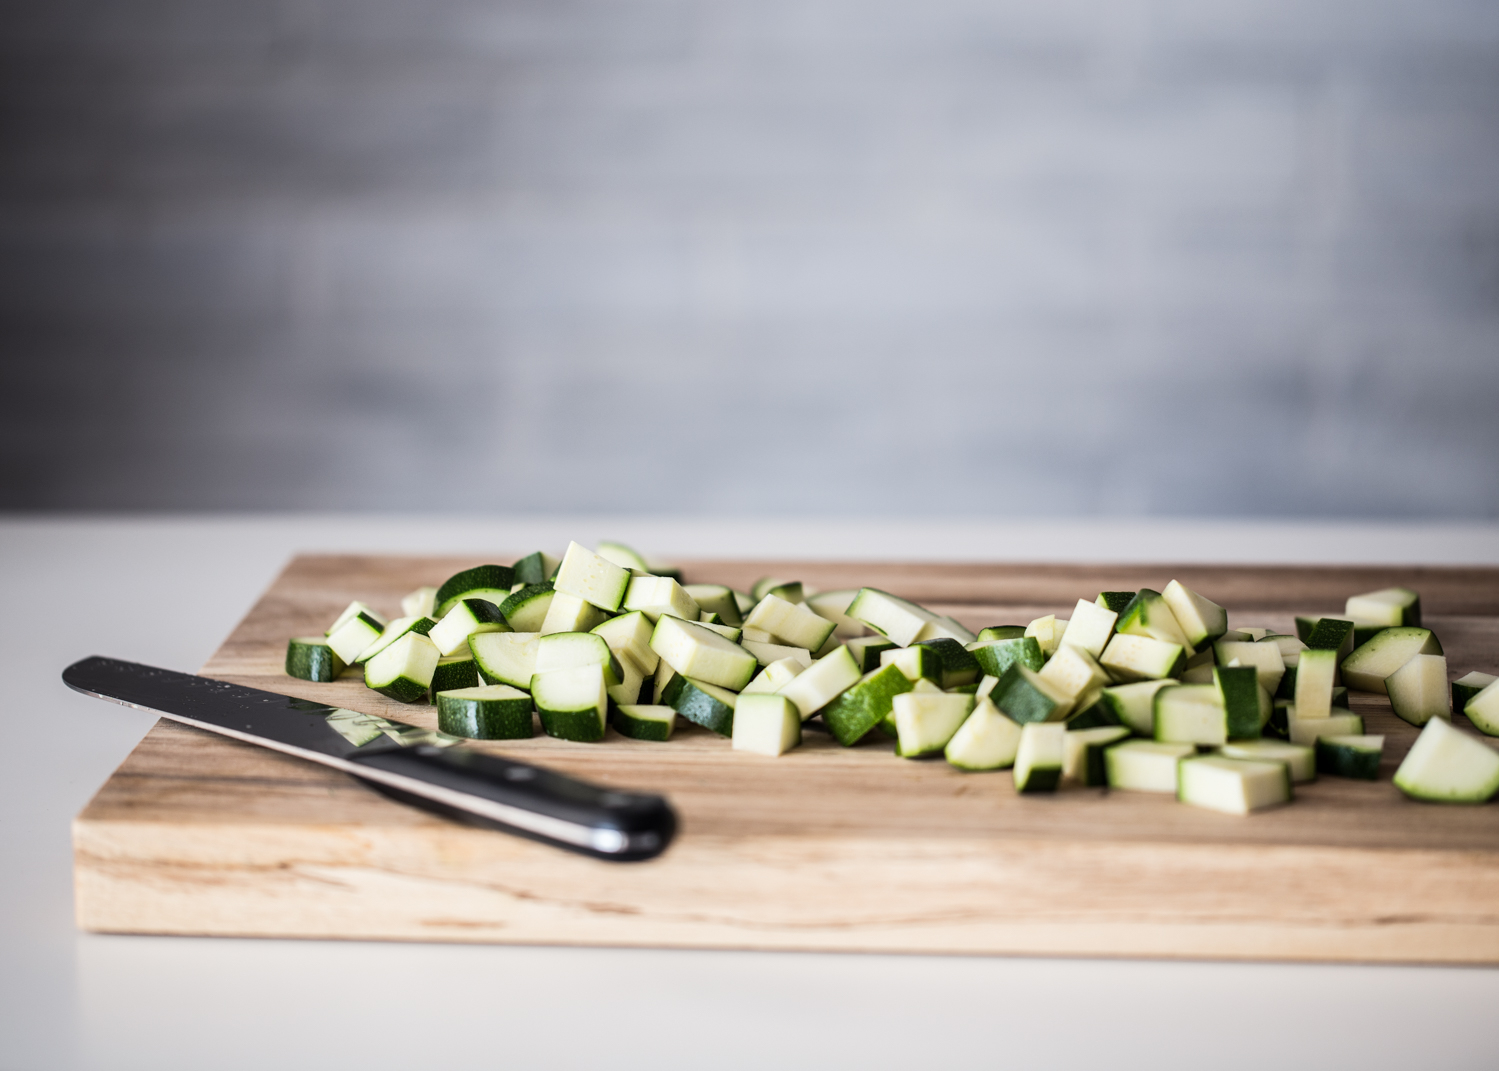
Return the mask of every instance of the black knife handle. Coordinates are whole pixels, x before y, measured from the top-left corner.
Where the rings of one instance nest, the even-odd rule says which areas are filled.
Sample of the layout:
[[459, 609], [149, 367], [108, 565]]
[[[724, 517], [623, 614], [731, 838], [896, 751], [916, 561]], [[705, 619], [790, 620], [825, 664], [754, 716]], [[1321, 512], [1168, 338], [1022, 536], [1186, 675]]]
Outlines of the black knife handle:
[[[371, 771], [366, 783], [391, 797], [459, 821], [494, 828], [599, 858], [617, 861], [642, 861], [659, 855], [670, 843], [678, 826], [675, 812], [664, 797], [605, 788], [543, 768], [463, 748], [422, 745], [414, 747], [393, 747], [350, 755], [348, 761]], [[448, 804], [441, 798], [447, 791], [466, 798]], [[419, 781], [421, 786], [401, 786], [400, 780]]]

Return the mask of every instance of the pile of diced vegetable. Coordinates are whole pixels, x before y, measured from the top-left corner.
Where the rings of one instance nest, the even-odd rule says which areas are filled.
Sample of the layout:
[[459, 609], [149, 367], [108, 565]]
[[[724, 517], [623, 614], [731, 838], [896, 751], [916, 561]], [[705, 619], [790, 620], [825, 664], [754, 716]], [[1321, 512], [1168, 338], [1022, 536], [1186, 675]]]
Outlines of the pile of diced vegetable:
[[[679, 716], [731, 739], [736, 750], [778, 757], [800, 745], [805, 723], [849, 747], [875, 732], [891, 737], [905, 759], [940, 755], [967, 772], [1011, 769], [1019, 793], [1054, 791], [1063, 782], [1174, 794], [1184, 802], [1233, 814], [1290, 801], [1294, 785], [1322, 774], [1377, 780], [1384, 744], [1349, 708], [1348, 690], [1387, 694], [1395, 714], [1423, 730], [1393, 778], [1415, 800], [1480, 803], [1499, 793], [1499, 751], [1450, 723], [1455, 706], [1484, 734], [1499, 735], [1499, 680], [1475, 671], [1450, 684], [1442, 646], [1421, 624], [1418, 594], [1398, 587], [1350, 597], [1343, 616], [1297, 618], [1295, 637], [1260, 628], [1229, 629], [1225, 609], [1174, 580], [1161, 590], [1109, 591], [1078, 601], [1070, 619], [1050, 617], [971, 632], [956, 620], [874, 588], [813, 592], [798, 582], [765, 578], [748, 593], [713, 584], [690, 584], [619, 543], [591, 550], [572, 542], [561, 560], [537, 551], [510, 566], [480, 565], [405, 597], [402, 617], [388, 621], [360, 601], [351, 604], [323, 635], [290, 640], [285, 668], [293, 677], [326, 682], [359, 665], [368, 687], [404, 703], [434, 700], [444, 740], [532, 737], [536, 720], [550, 736], [576, 741], [601, 741], [609, 724], [627, 738], [667, 742]], [[379, 734], [352, 715], [336, 726], [356, 743]]]

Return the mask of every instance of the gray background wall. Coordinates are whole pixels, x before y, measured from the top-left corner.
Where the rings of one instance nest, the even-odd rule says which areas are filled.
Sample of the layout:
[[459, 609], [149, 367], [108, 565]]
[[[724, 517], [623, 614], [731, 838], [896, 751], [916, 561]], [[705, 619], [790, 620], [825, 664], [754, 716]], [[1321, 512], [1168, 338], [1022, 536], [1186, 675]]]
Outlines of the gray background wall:
[[0, 4], [0, 507], [18, 508], [290, 507], [860, 513], [1499, 516], [1499, 4], [1487, 2], [863, 0], [467, 0], [52, 2]]

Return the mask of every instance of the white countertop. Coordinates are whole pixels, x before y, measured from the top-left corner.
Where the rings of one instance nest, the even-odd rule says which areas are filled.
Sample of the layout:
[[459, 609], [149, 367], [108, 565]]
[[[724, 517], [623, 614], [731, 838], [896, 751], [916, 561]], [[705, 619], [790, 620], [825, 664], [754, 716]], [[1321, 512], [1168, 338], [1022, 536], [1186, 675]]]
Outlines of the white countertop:
[[1499, 526], [1128, 521], [891, 523], [575, 518], [250, 517], [11, 519], [0, 521], [0, 587], [11, 604], [0, 630], [1, 724], [6, 745], [0, 788], [0, 1068], [200, 1069], [590, 1067], [689, 1068], [987, 1066], [1154, 1068], [1208, 1063], [1215, 1067], [1493, 1068], [1499, 1056], [1491, 1022], [1499, 1000], [1499, 970], [499, 947], [102, 936], [76, 932], [72, 922], [69, 822], [152, 724], [152, 717], [69, 693], [57, 676], [67, 663], [94, 652], [191, 671], [203, 662], [295, 551], [502, 552], [617, 537], [663, 557], [832, 557], [953, 560], [1272, 561], [1499, 564]]

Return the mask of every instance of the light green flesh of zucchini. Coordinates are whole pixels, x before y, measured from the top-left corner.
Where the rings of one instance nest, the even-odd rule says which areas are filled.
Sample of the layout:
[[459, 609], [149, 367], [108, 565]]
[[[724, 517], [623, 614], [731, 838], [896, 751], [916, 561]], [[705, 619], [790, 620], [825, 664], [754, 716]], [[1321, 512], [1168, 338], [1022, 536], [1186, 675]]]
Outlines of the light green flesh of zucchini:
[[1013, 769], [1016, 791], [1023, 793], [1054, 791], [1060, 783], [1065, 760], [1065, 726], [1057, 723], [1034, 722], [1023, 725]]
[[1451, 719], [1450, 696], [1447, 679], [1447, 665], [1445, 657], [1440, 655], [1420, 654], [1414, 656], [1384, 681], [1395, 714], [1416, 727], [1423, 726], [1434, 717]]
[[1484, 803], [1499, 792], [1499, 752], [1479, 739], [1449, 725], [1444, 719], [1432, 718], [1426, 725], [1394, 776], [1394, 783], [1400, 790], [1413, 798], [1430, 802], [1463, 803]]
[[634, 739], [661, 742], [669, 741], [675, 723], [676, 711], [669, 706], [624, 704], [616, 708], [613, 725], [620, 734]]
[[1245, 815], [1269, 807], [1290, 802], [1292, 795], [1291, 778], [1284, 764], [1209, 755], [1182, 760], [1178, 770], [1178, 799], [1184, 803], [1228, 814]]
[[741, 698], [734, 711], [731, 737], [733, 750], [773, 757], [782, 755], [799, 745], [802, 741], [801, 719], [794, 705], [782, 696], [762, 693]]
[[1344, 683], [1351, 689], [1387, 694], [1385, 680], [1417, 654], [1442, 654], [1441, 646], [1429, 630], [1419, 628], [1391, 627], [1382, 630], [1367, 642], [1353, 651], [1343, 662], [1341, 668]]
[[973, 771], [1004, 769], [1012, 765], [1017, 754], [1022, 728], [999, 712], [986, 697], [978, 700], [972, 711], [944, 749], [945, 756], [951, 764], [961, 769]]

